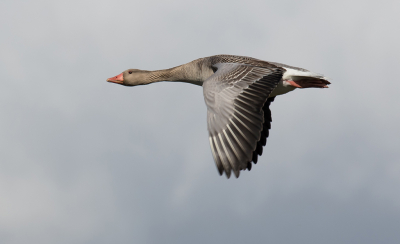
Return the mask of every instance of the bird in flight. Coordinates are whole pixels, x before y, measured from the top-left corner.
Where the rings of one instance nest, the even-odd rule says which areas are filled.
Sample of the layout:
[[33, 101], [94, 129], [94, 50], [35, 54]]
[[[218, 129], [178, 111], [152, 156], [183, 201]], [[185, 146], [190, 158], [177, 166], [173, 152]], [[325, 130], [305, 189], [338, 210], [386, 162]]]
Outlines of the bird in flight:
[[150, 71], [135, 69], [129, 69], [116, 76], [107, 79], [107, 81], [126, 86], [144, 85], [161, 81], [176, 81], [189, 83], [202, 86], [205, 101], [207, 108], [207, 123], [209, 135], [209, 140], [213, 157], [220, 175], [225, 172], [227, 179], [231, 176], [232, 171], [237, 178], [242, 170], [251, 170], [252, 163], [257, 164], [258, 156], [262, 154], [271, 126], [271, 112], [269, 107], [277, 95], [285, 94], [297, 88], [327, 88], [330, 83], [327, 78], [320, 74], [314, 73], [308, 70], [279, 63], [265, 61], [249, 57], [230, 55], [216, 55], [208, 57], [201, 58], [179, 66], [164, 70]]

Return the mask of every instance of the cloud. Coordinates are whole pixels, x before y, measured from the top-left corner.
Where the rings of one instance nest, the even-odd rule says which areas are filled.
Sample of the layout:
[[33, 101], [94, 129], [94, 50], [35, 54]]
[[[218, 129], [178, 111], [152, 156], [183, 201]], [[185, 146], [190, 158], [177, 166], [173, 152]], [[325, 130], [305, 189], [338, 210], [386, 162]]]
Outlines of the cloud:
[[[0, 242], [5, 243], [99, 243], [122, 242], [155, 243], [165, 242], [182, 243], [252, 242], [341, 243], [375, 243], [382, 240], [393, 242], [400, 237], [395, 227], [400, 218], [399, 176], [398, 127], [399, 121], [397, 92], [400, 86], [394, 74], [398, 64], [400, 34], [394, 30], [399, 21], [395, 18], [399, 3], [390, 1], [375, 3], [334, 1], [252, 1], [234, 3], [225, 1], [112, 1], [71, 1], [67, 2], [39, 1], [2, 1], [0, 5], [0, 21], [2, 25], [0, 36], [0, 70], [3, 80], [0, 86], [0, 196]], [[306, 68], [333, 78], [331, 88], [326, 90], [306, 89], [278, 97], [272, 105], [273, 120], [271, 133], [264, 154], [250, 172], [243, 172], [239, 179], [227, 179], [218, 176], [208, 144], [206, 126], [206, 109], [201, 88], [183, 83], [160, 83], [148, 86], [129, 88], [106, 83], [105, 79], [129, 68], [154, 70], [172, 67], [202, 57], [222, 53], [244, 55]]]

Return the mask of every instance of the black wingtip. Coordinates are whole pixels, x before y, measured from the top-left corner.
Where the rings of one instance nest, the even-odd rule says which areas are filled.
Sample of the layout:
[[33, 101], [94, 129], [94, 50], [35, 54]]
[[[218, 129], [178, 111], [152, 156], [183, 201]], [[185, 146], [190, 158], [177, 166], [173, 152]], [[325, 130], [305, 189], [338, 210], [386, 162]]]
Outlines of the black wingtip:
[[252, 167], [252, 163], [250, 162], [248, 162], [247, 165], [247, 169], [250, 171]]
[[261, 156], [263, 152], [263, 148], [261, 143], [259, 141], [257, 144], [256, 151], [254, 151], [258, 153], [257, 154]]
[[255, 164], [257, 164], [258, 158], [257, 152], [255, 151], [254, 150], [252, 160], [254, 163]]

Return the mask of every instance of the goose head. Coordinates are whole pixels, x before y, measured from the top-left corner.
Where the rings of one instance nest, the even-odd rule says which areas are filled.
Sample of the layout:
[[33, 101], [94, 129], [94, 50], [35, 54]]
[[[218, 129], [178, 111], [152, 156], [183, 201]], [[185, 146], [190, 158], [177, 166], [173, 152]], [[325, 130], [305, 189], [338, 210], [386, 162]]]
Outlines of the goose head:
[[108, 82], [119, 84], [126, 86], [134, 86], [148, 84], [147, 80], [148, 76], [148, 71], [141, 70], [137, 69], [129, 69], [116, 76], [107, 79]]

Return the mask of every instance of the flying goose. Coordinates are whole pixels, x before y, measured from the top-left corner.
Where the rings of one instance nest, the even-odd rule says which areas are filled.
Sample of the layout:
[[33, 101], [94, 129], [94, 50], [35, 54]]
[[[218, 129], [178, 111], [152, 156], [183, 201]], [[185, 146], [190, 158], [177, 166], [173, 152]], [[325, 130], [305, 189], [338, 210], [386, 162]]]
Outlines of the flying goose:
[[196, 85], [203, 86], [203, 92], [207, 110], [207, 123], [212, 154], [220, 175], [224, 172], [229, 179], [232, 170], [237, 178], [242, 170], [251, 170], [252, 162], [257, 163], [258, 156], [262, 154], [271, 126], [271, 112], [269, 107], [277, 95], [281, 95], [299, 88], [328, 88], [329, 81], [322, 75], [300, 68], [278, 63], [265, 61], [249, 57], [230, 55], [216, 55], [203, 58], [169, 69], [153, 71], [134, 69], [129, 69], [114, 77], [108, 79], [106, 81], [128, 86], [144, 85], [160, 81], [177, 81], [191, 83]]

